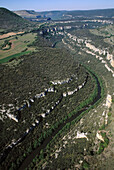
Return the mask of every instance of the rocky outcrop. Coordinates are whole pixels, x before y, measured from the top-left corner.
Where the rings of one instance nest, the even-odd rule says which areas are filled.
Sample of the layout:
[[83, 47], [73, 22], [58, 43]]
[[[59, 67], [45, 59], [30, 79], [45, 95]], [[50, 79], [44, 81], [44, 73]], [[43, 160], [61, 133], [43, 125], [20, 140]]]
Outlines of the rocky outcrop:
[[[113, 68], [114, 66], [114, 58], [112, 54], [108, 54], [110, 53], [108, 51], [106, 47], [105, 49], [100, 49], [91, 44], [92, 41], [90, 40], [85, 39], [87, 38], [81, 39], [80, 39], [74, 35], [71, 34], [66, 32], [65, 30], [64, 32], [66, 37], [68, 38], [73, 42], [75, 41], [76, 43], [74, 44], [81, 47], [82, 42], [86, 48], [83, 48], [82, 46], [81, 50], [84, 51], [89, 54], [96, 57], [98, 59], [102, 62], [107, 70], [112, 73], [112, 77], [114, 77], [114, 71], [107, 65], [109, 65], [105, 60], [105, 58], [110, 61], [110, 64]], [[71, 45], [70, 46], [68, 42], [67, 44], [63, 38], [62, 41], [65, 45], [67, 45], [69, 49], [74, 50]], [[103, 56], [105, 57], [102, 57]]]
[[100, 135], [100, 131], [98, 131], [96, 135], [96, 136], [100, 141], [104, 142], [104, 140], [101, 134]]
[[82, 133], [78, 131], [77, 132], [77, 137], [76, 135], [77, 140], [79, 138], [86, 138], [88, 141], [87, 135], [86, 137], [87, 133], [82, 132]]
[[111, 95], [108, 94], [106, 100], [106, 107], [110, 108], [112, 103], [112, 99]]

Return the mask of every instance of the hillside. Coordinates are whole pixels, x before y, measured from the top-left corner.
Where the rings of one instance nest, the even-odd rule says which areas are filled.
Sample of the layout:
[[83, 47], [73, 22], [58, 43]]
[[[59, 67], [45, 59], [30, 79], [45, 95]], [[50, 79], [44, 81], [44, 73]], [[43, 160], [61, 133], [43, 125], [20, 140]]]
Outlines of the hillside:
[[33, 24], [26, 20], [22, 18], [16, 14], [12, 12], [5, 8], [0, 8], [0, 30], [15, 31], [25, 29], [27, 27], [29, 27], [33, 25]]

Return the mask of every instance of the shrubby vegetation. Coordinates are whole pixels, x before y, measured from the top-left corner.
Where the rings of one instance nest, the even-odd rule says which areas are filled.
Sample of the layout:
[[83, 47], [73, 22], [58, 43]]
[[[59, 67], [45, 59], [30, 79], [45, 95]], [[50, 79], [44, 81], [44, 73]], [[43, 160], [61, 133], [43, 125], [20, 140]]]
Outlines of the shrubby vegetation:
[[[92, 101], [91, 95], [90, 100], [85, 100], [85, 102], [83, 102], [81, 101], [84, 99], [84, 95], [86, 99], [87, 97], [87, 95], [90, 90], [93, 91], [93, 83], [91, 80], [91, 75], [88, 79], [86, 86], [82, 89], [81, 88], [81, 92], [79, 92], [75, 95], [73, 97], [69, 97], [62, 101], [62, 102], [47, 118], [42, 120], [42, 123], [39, 124], [38, 128], [35, 128], [32, 134], [29, 134], [23, 143], [23, 144], [20, 149], [20, 154], [18, 153], [18, 157], [15, 163], [17, 167], [19, 166], [22, 161], [27, 155], [31, 153], [32, 150], [41, 145], [45, 138], [49, 137], [59, 126], [61, 124], [69, 118], [79, 110], [80, 109], [81, 111], [81, 108], [88, 104], [89, 101]], [[34, 103], [29, 110], [29, 108], [21, 113], [22, 117], [21, 119], [22, 125], [20, 123], [21, 130], [18, 131], [18, 136], [22, 134], [22, 131], [26, 130], [23, 125], [23, 121], [25, 121], [27, 126], [26, 127], [30, 126], [31, 122], [31, 121], [35, 120], [35, 117], [38, 116], [38, 111], [40, 114], [40, 109], [42, 108], [43, 104], [50, 103], [50, 99], [48, 102], [48, 95], [47, 98], [43, 103], [43, 99], [37, 103]], [[84, 69], [80, 67], [77, 73], [79, 74], [80, 80], [78, 83], [80, 84], [83, 78], [81, 80], [81, 74], [83, 73], [82, 70], [84, 71]], [[82, 102], [80, 105], [76, 111], [72, 112], [70, 111], [75, 110], [72, 108], [74, 108], [81, 102]], [[29, 121], [26, 122], [26, 116], [29, 117], [29, 115], [35, 115], [31, 117], [30, 117]], [[70, 108], [68, 109], [64, 108], [66, 107], [61, 107], [67, 103], [67, 108]], [[53, 102], [54, 101], [53, 97], [49, 96], [49, 100], [50, 98]], [[60, 97], [55, 95], [55, 101]], [[18, 148], [15, 148], [15, 155], [18, 151]], [[6, 159], [5, 163], [7, 162], [8, 164], [10, 164], [6, 161], [9, 160], [9, 154], [8, 157]], [[48, 129], [45, 125], [47, 122], [49, 126], [49, 128]], [[87, 89], [89, 84], [89, 91]], [[11, 160], [14, 162], [13, 157]], [[77, 99], [77, 105], [75, 102]], [[59, 91], [59, 86], [57, 90]], [[8, 138], [10, 138], [11, 134], [10, 135]], [[14, 151], [11, 151], [12, 155], [13, 154], [12, 152]], [[81, 95], [82, 93], [83, 95], [83, 96]], [[70, 100], [66, 100], [69, 99], [71, 99]], [[70, 103], [69, 101], [70, 101], [72, 102]], [[67, 113], [70, 112], [70, 114]], [[27, 142], [28, 140], [30, 142]], [[11, 165], [14, 166], [14, 165], [15, 164]], [[39, 108], [38, 106], [39, 103]], [[17, 126], [16, 123], [15, 125]], [[68, 126], [70, 125], [69, 123]], [[14, 137], [14, 132], [13, 135]], [[47, 99], [47, 103], [46, 101]], [[73, 101], [74, 99], [74, 103]], [[36, 106], [36, 110], [35, 108]], [[17, 136], [16, 138], [18, 138]], [[85, 77], [85, 74], [84, 75]], [[72, 86], [72, 83], [71, 84]], [[61, 87], [60, 88], [61, 90]], [[94, 89], [95, 91], [95, 88]], [[26, 140], [27, 138], [27, 141]], [[19, 156], [20, 155], [20, 158]], [[16, 160], [16, 157], [15, 158]]]
[[11, 44], [13, 44], [7, 40], [6, 39], [2, 45], [0, 45], [0, 50], [9, 50], [11, 48]]
[[99, 154], [101, 154], [106, 147], [108, 146], [109, 142], [109, 140], [107, 136], [106, 137], [106, 133], [101, 133], [102, 136], [104, 140], [104, 142], [100, 142], [98, 153]]
[[[90, 106], [90, 108], [86, 111], [81, 113], [80, 116], [79, 116], [74, 120], [68, 123], [66, 123], [66, 125], [57, 133], [46, 147], [46, 149], [45, 149], [40, 152], [41, 156], [36, 156], [32, 163], [31, 163], [30, 167], [33, 168], [35, 165], [36, 163], [37, 167], [38, 168], [40, 169], [42, 164], [46, 161], [44, 161], [45, 158], [47, 162], [48, 161], [49, 155], [50, 154], [53, 152], [54, 152], [54, 146], [57, 145], [57, 141], [59, 140], [60, 136], [65, 136], [62, 134], [66, 134], [75, 123], [80, 120], [80, 118], [92, 108], [96, 107], [94, 106]], [[88, 98], [90, 99], [87, 99], [84, 103], [83, 101], [75, 111], [74, 109], [74, 112], [75, 114], [85, 106], [86, 106], [91, 103], [94, 99], [94, 97], [92, 101], [91, 97]], [[67, 119], [70, 119], [66, 117], [66, 118], [63, 120], [67, 122]], [[71, 118], [72, 114], [73, 113], [70, 113], [68, 117], [70, 116]], [[70, 161], [71, 166], [74, 162], [74, 160], [72, 163]], [[59, 166], [58, 164], [59, 169], [61, 166], [62, 166], [63, 169], [62, 163], [60, 166], [60, 167]], [[97, 95], [95, 94], [97, 93], [93, 93], [93, 96]], [[95, 87], [94, 92], [96, 92], [96, 88]], [[85, 166], [88, 164], [85, 164], [87, 163], [83, 164]], [[73, 156], [72, 154], [72, 158], [73, 160]], [[69, 168], [70, 166], [70, 165], [68, 166]], [[88, 166], [89, 168], [89, 163]], [[66, 166], [65, 168], [67, 168]], [[61, 122], [62, 124], [62, 121]]]

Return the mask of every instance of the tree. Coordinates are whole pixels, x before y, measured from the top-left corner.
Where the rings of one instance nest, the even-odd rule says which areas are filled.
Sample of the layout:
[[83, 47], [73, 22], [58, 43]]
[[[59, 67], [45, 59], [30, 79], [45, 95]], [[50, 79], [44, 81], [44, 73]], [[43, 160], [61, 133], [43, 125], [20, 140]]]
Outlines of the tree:
[[34, 149], [37, 147], [38, 143], [37, 139], [36, 141], [35, 139], [33, 146]]

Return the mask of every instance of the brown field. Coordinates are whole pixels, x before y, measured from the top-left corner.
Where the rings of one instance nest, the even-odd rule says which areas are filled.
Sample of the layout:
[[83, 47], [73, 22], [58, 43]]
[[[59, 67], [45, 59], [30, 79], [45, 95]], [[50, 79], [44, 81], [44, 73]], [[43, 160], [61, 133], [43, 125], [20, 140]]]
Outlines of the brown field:
[[8, 38], [9, 37], [20, 34], [23, 34], [25, 32], [16, 32], [18, 33], [13, 32], [9, 32], [9, 33], [1, 35], [0, 34], [0, 39]]

